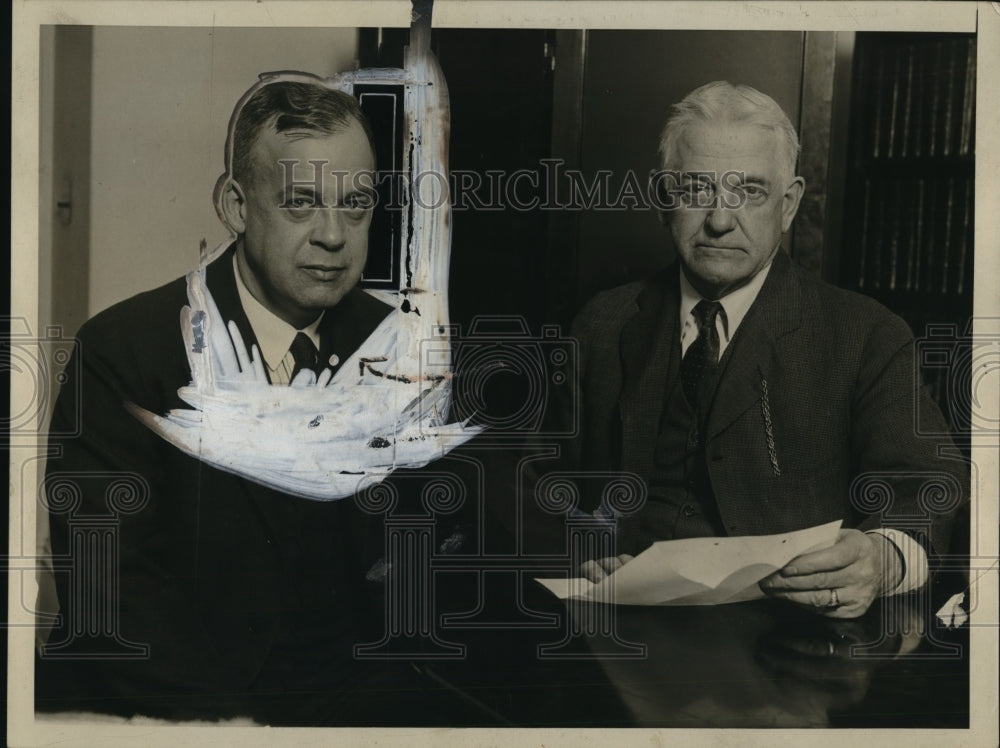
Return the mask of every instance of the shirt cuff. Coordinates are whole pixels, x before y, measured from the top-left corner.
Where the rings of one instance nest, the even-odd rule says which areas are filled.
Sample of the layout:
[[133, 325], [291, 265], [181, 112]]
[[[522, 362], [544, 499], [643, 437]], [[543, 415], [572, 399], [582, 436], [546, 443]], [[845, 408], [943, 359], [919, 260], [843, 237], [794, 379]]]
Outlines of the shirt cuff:
[[886, 592], [883, 596], [888, 596], [906, 593], [921, 588], [928, 580], [928, 563], [926, 551], [917, 541], [907, 534], [901, 531], [888, 528], [879, 528], [868, 532], [867, 534], [880, 534], [892, 543], [899, 552], [904, 566], [902, 579], [894, 589]]

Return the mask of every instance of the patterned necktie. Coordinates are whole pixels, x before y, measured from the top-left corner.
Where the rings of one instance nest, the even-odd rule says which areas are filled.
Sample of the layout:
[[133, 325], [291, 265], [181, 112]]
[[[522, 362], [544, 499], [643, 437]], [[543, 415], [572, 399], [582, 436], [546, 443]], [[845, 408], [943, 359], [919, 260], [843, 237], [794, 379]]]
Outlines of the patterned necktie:
[[298, 332], [295, 337], [289, 349], [294, 359], [295, 365], [292, 373], [291, 380], [303, 369], [309, 369], [317, 374], [318, 351], [309, 336], [302, 332]]
[[719, 358], [720, 342], [716, 324], [718, 314], [722, 308], [720, 302], [702, 300], [692, 309], [698, 328], [698, 337], [689, 347], [681, 363], [681, 373], [684, 392], [690, 405], [697, 405], [701, 382], [708, 376], [717, 365]]

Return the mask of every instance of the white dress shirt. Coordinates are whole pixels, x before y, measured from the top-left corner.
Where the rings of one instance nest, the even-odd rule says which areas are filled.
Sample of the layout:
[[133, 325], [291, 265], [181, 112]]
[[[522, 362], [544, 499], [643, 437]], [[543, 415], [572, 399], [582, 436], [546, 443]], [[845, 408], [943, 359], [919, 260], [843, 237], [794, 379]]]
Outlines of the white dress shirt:
[[[715, 320], [719, 336], [719, 354], [720, 358], [758, 295], [770, 270], [770, 262], [750, 282], [717, 300], [723, 307]], [[881, 534], [899, 550], [904, 562], [904, 575], [897, 587], [885, 594], [891, 595], [907, 592], [923, 587], [928, 577], [928, 563], [925, 550], [919, 543], [906, 533], [888, 528], [881, 528], [868, 532]], [[680, 275], [680, 337], [682, 357], [700, 333], [692, 310], [703, 298], [693, 287], [681, 270]]]
[[233, 267], [240, 302], [257, 339], [259, 349], [272, 384], [288, 385], [295, 365], [294, 357], [290, 351], [290, 347], [297, 333], [302, 332], [309, 337], [319, 351], [320, 345], [318, 328], [323, 317], [323, 312], [308, 326], [300, 330], [276, 316], [261, 304], [246, 287], [242, 279], [234, 256]]

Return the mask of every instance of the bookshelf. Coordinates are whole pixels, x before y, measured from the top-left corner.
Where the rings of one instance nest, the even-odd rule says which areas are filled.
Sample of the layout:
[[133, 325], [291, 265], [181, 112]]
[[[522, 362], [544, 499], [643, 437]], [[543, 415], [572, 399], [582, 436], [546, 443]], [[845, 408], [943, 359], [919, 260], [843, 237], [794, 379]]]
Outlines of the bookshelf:
[[[976, 40], [973, 34], [857, 33], [853, 66], [851, 128], [846, 185], [844, 238], [840, 284], [876, 298], [907, 320], [919, 340], [926, 335], [930, 324], [938, 331], [951, 324], [956, 332], [955, 360], [963, 360], [962, 342], [972, 315], [975, 126]], [[952, 393], [968, 390], [954, 378], [968, 375], [960, 366], [924, 366], [921, 374], [957, 435], [968, 432], [968, 405]]]

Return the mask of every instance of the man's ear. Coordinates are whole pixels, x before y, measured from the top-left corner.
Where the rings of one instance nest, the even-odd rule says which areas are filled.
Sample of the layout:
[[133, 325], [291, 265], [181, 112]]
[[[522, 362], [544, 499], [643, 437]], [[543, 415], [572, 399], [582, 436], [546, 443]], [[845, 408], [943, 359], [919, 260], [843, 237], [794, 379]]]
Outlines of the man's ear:
[[222, 186], [219, 198], [219, 206], [223, 217], [228, 226], [237, 234], [241, 234], [245, 231], [246, 223], [246, 196], [241, 185], [229, 176]]
[[787, 232], [796, 215], [805, 186], [805, 181], [803, 177], [797, 175], [789, 186], [783, 196], [782, 213], [782, 232]]

